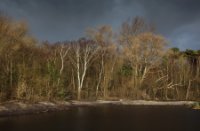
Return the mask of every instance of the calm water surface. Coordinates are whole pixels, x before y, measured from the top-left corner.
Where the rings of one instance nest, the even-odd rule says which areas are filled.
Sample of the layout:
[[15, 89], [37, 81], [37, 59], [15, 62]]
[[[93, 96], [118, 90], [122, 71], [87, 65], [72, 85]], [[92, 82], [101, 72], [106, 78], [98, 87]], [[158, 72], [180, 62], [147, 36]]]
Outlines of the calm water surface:
[[153, 106], [111, 106], [105, 105], [107, 106], [87, 107], [71, 107], [68, 111], [62, 112], [58, 112], [50, 113], [35, 115], [22, 116], [6, 118], [0, 118], [0, 131], [200, 131], [200, 111], [189, 109], [183, 107], [179, 107]]

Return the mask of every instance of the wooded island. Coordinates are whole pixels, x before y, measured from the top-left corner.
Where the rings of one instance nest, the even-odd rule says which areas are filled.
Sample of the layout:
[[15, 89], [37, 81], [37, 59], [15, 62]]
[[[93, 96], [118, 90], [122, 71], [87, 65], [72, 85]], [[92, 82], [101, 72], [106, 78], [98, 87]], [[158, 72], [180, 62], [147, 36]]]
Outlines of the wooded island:
[[38, 42], [38, 40], [30, 35], [27, 26], [25, 22], [14, 21], [1, 13], [0, 18], [0, 101], [20, 100], [31, 101], [38, 101], [71, 100], [75, 99], [80, 100], [115, 99], [154, 100], [200, 100], [200, 50], [189, 50], [181, 51], [177, 48], [169, 48], [169, 44], [165, 38], [156, 32], [154, 27], [150, 24], [146, 23], [144, 19], [137, 17], [129, 21], [125, 21], [120, 28], [120, 32], [113, 32], [112, 28], [106, 25], [95, 28], [91, 28], [86, 31], [86, 36], [77, 40], [52, 43], [47, 41], [43, 42]]

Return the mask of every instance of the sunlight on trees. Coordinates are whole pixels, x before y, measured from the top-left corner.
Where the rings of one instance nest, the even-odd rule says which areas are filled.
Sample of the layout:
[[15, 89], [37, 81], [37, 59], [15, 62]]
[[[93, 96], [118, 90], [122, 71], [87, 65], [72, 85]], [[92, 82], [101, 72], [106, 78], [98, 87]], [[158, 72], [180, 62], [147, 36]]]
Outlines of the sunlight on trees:
[[30, 35], [26, 22], [14, 21], [10, 18], [0, 13], [0, 101], [19, 100], [36, 101], [49, 100], [62, 100], [77, 99], [79, 100], [110, 99], [114, 100], [123, 98], [128, 99], [177, 100], [200, 100], [200, 51], [191, 50], [181, 51], [176, 47], [169, 49], [167, 46], [168, 42], [163, 36], [155, 33], [155, 28], [150, 24], [146, 23], [144, 19], [137, 17], [122, 24], [120, 32], [114, 32], [110, 26], [106, 25], [88, 29], [86, 33], [86, 38], [82, 38], [78, 40], [53, 43], [47, 41], [40, 43]]

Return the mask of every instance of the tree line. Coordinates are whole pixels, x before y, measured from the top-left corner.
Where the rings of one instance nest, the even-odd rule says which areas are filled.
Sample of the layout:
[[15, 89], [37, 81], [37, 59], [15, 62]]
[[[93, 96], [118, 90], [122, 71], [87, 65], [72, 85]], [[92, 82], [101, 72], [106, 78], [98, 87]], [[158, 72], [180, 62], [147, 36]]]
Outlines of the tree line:
[[57, 100], [69, 100], [73, 99], [84, 100], [107, 99], [135, 99], [158, 100], [200, 100], [200, 50], [189, 50], [181, 51], [177, 48], [168, 48], [168, 42], [164, 37], [158, 34], [152, 26], [139, 17], [134, 18], [130, 21], [125, 21], [121, 27], [120, 32], [113, 32], [112, 28], [106, 25], [95, 28], [88, 29], [86, 32], [86, 37], [77, 40], [52, 43], [47, 41], [43, 42], [39, 42], [30, 35], [26, 23], [15, 21], [6, 16], [1, 14], [0, 17], [0, 101], [16, 100], [39, 101], [46, 100], [50, 101]]

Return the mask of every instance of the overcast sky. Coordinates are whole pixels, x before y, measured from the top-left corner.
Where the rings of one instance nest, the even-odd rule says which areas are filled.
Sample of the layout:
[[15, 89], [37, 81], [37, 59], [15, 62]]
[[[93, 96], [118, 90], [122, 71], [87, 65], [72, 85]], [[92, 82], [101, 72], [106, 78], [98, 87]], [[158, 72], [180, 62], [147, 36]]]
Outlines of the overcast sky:
[[87, 27], [94, 27], [105, 24], [110, 25], [116, 30], [120, 27], [121, 23], [129, 18], [132, 18], [136, 16], [142, 16], [147, 20], [155, 24], [158, 32], [165, 36], [170, 42], [172, 46], [176, 46], [182, 49], [190, 48], [193, 49], [200, 49], [200, 0], [0, 0], [0, 10], [6, 13], [6, 14], [19, 20], [22, 19], [28, 22], [32, 34], [41, 41], [46, 40], [53, 42], [57, 41], [72, 40], [84, 36], [84, 33]]

